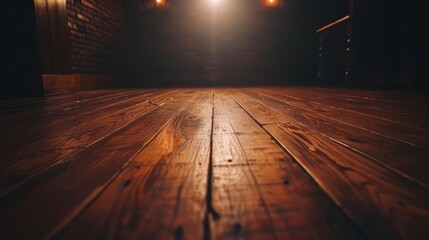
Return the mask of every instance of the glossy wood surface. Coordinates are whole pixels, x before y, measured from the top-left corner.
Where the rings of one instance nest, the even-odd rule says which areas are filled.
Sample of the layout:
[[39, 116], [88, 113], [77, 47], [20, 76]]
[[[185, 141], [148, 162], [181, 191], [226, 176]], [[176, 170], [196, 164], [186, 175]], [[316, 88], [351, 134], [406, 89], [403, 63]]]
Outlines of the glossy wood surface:
[[186, 88], [164, 89], [128, 89], [85, 91], [67, 95], [21, 100], [0, 101], [0, 239], [52, 238], [67, 239], [428, 239], [429, 215], [429, 97], [409, 92], [349, 90], [318, 88], [255, 87], [251, 88]]

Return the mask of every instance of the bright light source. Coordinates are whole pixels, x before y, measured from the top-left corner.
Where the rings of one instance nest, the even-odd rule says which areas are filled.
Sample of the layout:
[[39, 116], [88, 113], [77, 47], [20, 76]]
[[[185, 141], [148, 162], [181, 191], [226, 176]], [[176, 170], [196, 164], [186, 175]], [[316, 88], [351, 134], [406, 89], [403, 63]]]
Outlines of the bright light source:
[[209, 1], [213, 4], [218, 4], [221, 0], [211, 0]]
[[279, 5], [279, 1], [281, 0], [264, 0], [262, 1], [264, 6], [267, 7], [278, 7]]
[[156, 5], [159, 7], [165, 6], [166, 2], [166, 0], [155, 0]]

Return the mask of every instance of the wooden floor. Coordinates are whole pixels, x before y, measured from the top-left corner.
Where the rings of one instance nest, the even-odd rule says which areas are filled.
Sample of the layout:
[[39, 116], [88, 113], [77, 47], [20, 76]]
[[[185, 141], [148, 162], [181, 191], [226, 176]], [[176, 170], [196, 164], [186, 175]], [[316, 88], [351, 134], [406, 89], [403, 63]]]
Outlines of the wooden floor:
[[208, 89], [144, 89], [100, 90], [29, 100], [9, 100], [0, 102], [0, 239], [36, 239], [45, 238], [80, 239], [429, 239], [429, 97], [412, 93], [310, 88], [272, 88]]

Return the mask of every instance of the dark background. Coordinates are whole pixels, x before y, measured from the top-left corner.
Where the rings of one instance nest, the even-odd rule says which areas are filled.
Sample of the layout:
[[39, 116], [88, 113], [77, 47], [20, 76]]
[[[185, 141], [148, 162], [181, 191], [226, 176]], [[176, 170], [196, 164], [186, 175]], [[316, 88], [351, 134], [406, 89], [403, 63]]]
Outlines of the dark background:
[[[107, 74], [115, 76], [117, 86], [139, 87], [144, 86], [211, 86], [234, 85], [244, 86], [257, 85], [306, 85], [375, 88], [409, 89], [426, 91], [429, 82], [423, 74], [426, 61], [426, 41], [424, 37], [424, 9], [418, 1], [382, 0], [378, 1], [320, 0], [285, 0], [279, 8], [263, 8], [259, 0], [222, 0], [214, 12], [209, 1], [183, 0], [171, 0], [166, 8], [157, 8], [152, 0], [67, 0], [64, 4], [56, 3], [52, 8], [52, 3], [62, 0], [48, 1], [42, 7], [31, 0], [8, 1], [1, 17], [1, 98], [43, 96], [42, 74]], [[326, 33], [325, 46], [334, 50], [322, 59], [329, 68], [323, 72], [323, 78], [318, 78], [320, 59], [317, 29], [346, 15], [351, 15], [352, 37], [351, 80], [344, 80], [344, 32]]]
[[[240, 0], [236, 1], [220, 1], [214, 10], [209, 1], [197, 1], [193, 0], [181, 1], [171, 1], [170, 8], [147, 8], [135, 13], [139, 20], [139, 24], [133, 24], [134, 28], [128, 29], [129, 35], [138, 40], [138, 45], [131, 49], [129, 56], [134, 52], [139, 52], [136, 62], [138, 66], [132, 66], [139, 72], [129, 71], [135, 73], [135, 82], [144, 84], [185, 85], [189, 86], [213, 84], [220, 85], [286, 84], [310, 84], [314, 83], [317, 59], [316, 51], [317, 43], [314, 31], [319, 27], [348, 14], [349, 9], [348, 1], [316, 1], [312, 0], [296, 1], [285, 1], [283, 6], [276, 8], [264, 8], [259, 1]], [[141, 81], [149, 77], [150, 81]]]

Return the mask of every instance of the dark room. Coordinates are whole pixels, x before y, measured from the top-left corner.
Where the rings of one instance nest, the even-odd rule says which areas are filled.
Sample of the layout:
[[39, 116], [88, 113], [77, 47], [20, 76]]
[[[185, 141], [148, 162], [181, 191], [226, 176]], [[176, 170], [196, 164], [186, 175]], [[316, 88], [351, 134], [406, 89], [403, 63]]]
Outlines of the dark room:
[[1, 25], [0, 106], [0, 239], [169, 239], [173, 240], [260, 239], [298, 240], [429, 239], [429, 78], [422, 73], [427, 66], [427, 23], [424, 1], [374, 0], [13, 0], [2, 3]]

